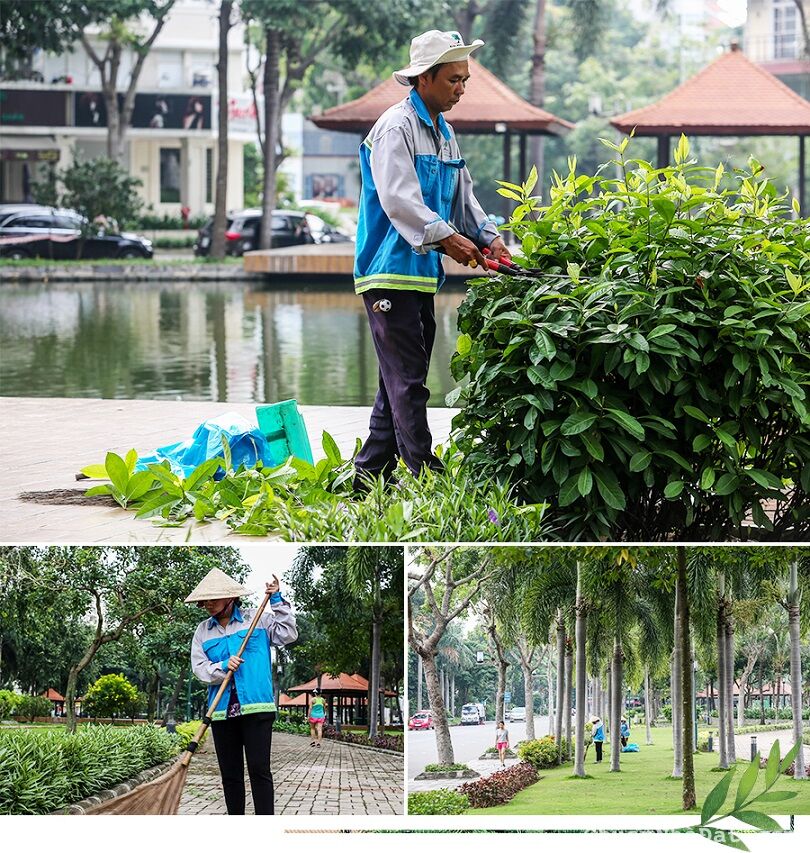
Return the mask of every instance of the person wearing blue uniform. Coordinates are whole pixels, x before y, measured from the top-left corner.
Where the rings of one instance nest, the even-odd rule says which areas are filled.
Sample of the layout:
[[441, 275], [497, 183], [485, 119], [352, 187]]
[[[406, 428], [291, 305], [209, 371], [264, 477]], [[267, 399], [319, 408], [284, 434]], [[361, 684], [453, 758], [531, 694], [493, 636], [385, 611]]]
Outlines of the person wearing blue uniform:
[[621, 742], [622, 748], [626, 747], [628, 743], [630, 735], [630, 728], [626, 717], [622, 716], [621, 719], [620, 732]]
[[208, 705], [212, 702], [228, 672], [234, 673], [229, 686], [211, 716], [211, 726], [228, 814], [244, 814], [246, 798], [244, 766], [246, 760], [256, 814], [274, 814], [274, 791], [270, 763], [273, 724], [276, 716], [275, 694], [273, 682], [271, 646], [282, 646], [294, 642], [298, 635], [295, 618], [290, 605], [281, 595], [277, 577], [267, 583], [265, 592], [270, 594], [269, 606], [260, 617], [241, 657], [237, 655], [256, 610], [242, 607], [240, 598], [249, 591], [220, 569], [212, 569], [185, 600], [207, 610], [208, 617], [198, 625], [191, 643], [191, 664], [194, 675], [209, 686]]
[[371, 477], [391, 475], [400, 458], [414, 474], [424, 467], [439, 469], [443, 466], [432, 450], [432, 438], [427, 420], [427, 376], [435, 334], [434, 296], [444, 281], [440, 251], [465, 265], [487, 268], [482, 249], [487, 246], [493, 260], [511, 259], [507, 248], [473, 193], [473, 183], [452, 129], [442, 115], [460, 101], [470, 75], [467, 57], [484, 43], [478, 39], [466, 45], [459, 33], [433, 30], [412, 39], [409, 65], [393, 74], [397, 82], [412, 87], [407, 98], [383, 112], [360, 147], [361, 190], [354, 267], [355, 290], [364, 300], [379, 365], [379, 386], [369, 423], [369, 435], [355, 459], [355, 487], [363, 491]]
[[604, 724], [598, 716], [593, 716], [590, 721], [592, 726], [592, 740], [595, 748], [596, 756], [596, 763], [601, 763], [603, 756], [603, 747], [605, 740], [605, 735]]

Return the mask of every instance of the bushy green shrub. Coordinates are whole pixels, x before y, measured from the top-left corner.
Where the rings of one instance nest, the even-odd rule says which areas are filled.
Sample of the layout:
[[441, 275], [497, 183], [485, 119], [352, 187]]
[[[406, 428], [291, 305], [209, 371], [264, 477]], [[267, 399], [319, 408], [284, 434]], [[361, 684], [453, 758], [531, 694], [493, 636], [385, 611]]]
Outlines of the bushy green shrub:
[[[196, 733], [201, 723], [199, 719], [178, 724], [175, 729], [179, 750], [185, 750]], [[203, 735], [200, 743], [204, 743], [210, 732], [210, 727], [208, 727]]]
[[0, 719], [8, 719], [13, 713], [16, 706], [16, 694], [9, 690], [0, 690]]
[[537, 781], [537, 769], [529, 763], [523, 761], [518, 764], [485, 777], [462, 785], [458, 792], [467, 796], [471, 808], [484, 808], [506, 803], [513, 798], [515, 794]]
[[660, 713], [666, 720], [671, 721], [672, 719], [672, 709], [671, 705], [663, 705], [660, 709]]
[[177, 751], [177, 740], [162, 729], [144, 725], [127, 727], [97, 726], [82, 727], [72, 736], [61, 730], [16, 729], [0, 732], [0, 814], [45, 814], [65, 807], [103, 789], [132, 777], [141, 771], [171, 758]]
[[469, 801], [466, 796], [455, 791], [444, 789], [410, 793], [408, 797], [408, 815], [455, 815], [462, 814], [469, 806]]
[[140, 699], [137, 688], [121, 673], [101, 675], [88, 689], [83, 700], [83, 710], [91, 717], [108, 717], [125, 716], [134, 717], [140, 710]]
[[15, 694], [15, 705], [13, 713], [17, 716], [28, 720], [32, 720], [36, 717], [42, 717], [49, 716], [53, 707], [52, 703], [47, 698], [40, 696], [32, 696], [25, 694]]
[[424, 769], [425, 772], [449, 772], [467, 770], [471, 768], [466, 764], [456, 762], [451, 764], [440, 764], [434, 763], [426, 765]]
[[[810, 220], [792, 220], [769, 184], [756, 177], [762, 166], [752, 161], [751, 175], [735, 175], [724, 190], [722, 166], [710, 170], [690, 160], [687, 139], [680, 139], [673, 168], [657, 169], [642, 160], [625, 160], [623, 141], [617, 158], [597, 176], [578, 175], [574, 160], [565, 179], [555, 175], [547, 206], [530, 197], [536, 174], [524, 185], [503, 188], [519, 204], [509, 226], [521, 240], [526, 265], [541, 271], [540, 278], [511, 275], [475, 280], [459, 313], [459, 338], [451, 366], [456, 380], [470, 380], [460, 391], [461, 412], [454, 421], [470, 471], [511, 483], [525, 502], [551, 504], [546, 517], [565, 538], [655, 540], [674, 538], [719, 541], [742, 535], [743, 523], [752, 515], [751, 537], [804, 540], [810, 529], [810, 434], [806, 395], [810, 384]], [[767, 501], [776, 504], [772, 517], [762, 507]]]
[[[558, 766], [557, 759], [558, 752], [556, 739], [549, 735], [536, 740], [524, 741], [517, 745], [517, 752], [522, 761], [528, 763], [537, 770]], [[567, 755], [567, 740], [562, 738], [562, 756]]]

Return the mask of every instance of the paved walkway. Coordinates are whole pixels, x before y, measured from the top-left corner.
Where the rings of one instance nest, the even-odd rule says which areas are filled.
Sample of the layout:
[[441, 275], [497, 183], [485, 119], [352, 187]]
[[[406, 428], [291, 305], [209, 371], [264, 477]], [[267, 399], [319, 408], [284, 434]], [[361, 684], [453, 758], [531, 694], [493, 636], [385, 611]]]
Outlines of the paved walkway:
[[[404, 811], [404, 759], [402, 754], [353, 747], [325, 739], [321, 748], [310, 747], [308, 738], [274, 732], [271, 763], [274, 780], [276, 814], [295, 815], [402, 815]], [[209, 737], [191, 763], [178, 814], [195, 815], [222, 815], [227, 813], [212, 739]], [[254, 813], [249, 781], [246, 774], [247, 814]]]
[[[417, 780], [409, 777], [407, 785], [408, 792], [424, 791], [445, 788], [455, 789], [468, 782], [477, 781], [469, 778]], [[471, 769], [479, 773], [481, 778], [491, 775], [501, 769], [500, 763], [497, 759], [493, 760], [469, 760], [465, 762]], [[519, 758], [507, 759], [505, 763], [507, 768], [519, 763]]]
[[[780, 754], [783, 758], [793, 744], [792, 729], [784, 729], [757, 733], [757, 749], [762, 757], [767, 758], [774, 741], [780, 740]], [[750, 752], [751, 734], [735, 735], [735, 744], [737, 760], [750, 761]], [[810, 765], [810, 746], [804, 744], [803, 749], [805, 765]], [[718, 748], [715, 741], [715, 751]]]
[[[109, 449], [123, 456], [131, 447], [144, 454], [160, 446], [189, 437], [203, 420], [228, 412], [237, 412], [255, 423], [255, 404], [171, 401], [31, 398], [1, 398], [0, 403], [0, 429], [4, 438], [0, 454], [0, 468], [6, 472], [0, 483], [1, 542], [50, 543], [210, 542], [239, 539], [222, 523], [190, 524], [177, 528], [156, 527], [148, 520], [136, 519], [133, 512], [82, 497], [93, 481], [75, 482], [75, 473], [89, 464], [102, 463]], [[357, 437], [366, 438], [370, 408], [300, 406], [316, 460], [325, 457], [320, 443], [324, 429], [332, 435], [345, 459], [352, 455]], [[428, 415], [435, 443], [446, 443], [454, 410], [430, 408]], [[35, 500], [20, 500], [20, 493], [34, 493]]]

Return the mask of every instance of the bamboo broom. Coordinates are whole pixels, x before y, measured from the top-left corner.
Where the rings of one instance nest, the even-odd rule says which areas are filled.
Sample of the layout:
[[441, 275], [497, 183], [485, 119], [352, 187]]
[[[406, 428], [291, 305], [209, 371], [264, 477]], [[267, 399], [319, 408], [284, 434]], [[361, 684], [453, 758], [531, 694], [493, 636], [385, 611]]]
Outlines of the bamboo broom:
[[[172, 815], [177, 813], [185, 784], [191, 759], [201, 740], [211, 723], [211, 718], [234, 673], [228, 671], [206, 713], [199, 728], [181, 756], [167, 772], [156, 779], [138, 786], [126, 794], [101, 803], [90, 808], [84, 813], [93, 815], [112, 814], [145, 815]], [[241, 657], [252, 634], [269, 600], [271, 593], [267, 593], [256, 612], [236, 656]]]

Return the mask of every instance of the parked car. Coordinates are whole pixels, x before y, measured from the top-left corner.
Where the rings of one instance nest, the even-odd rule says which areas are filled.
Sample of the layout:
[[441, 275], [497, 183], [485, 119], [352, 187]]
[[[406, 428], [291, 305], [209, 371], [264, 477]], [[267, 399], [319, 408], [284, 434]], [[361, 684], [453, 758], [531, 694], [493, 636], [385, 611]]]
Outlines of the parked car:
[[[258, 249], [262, 214], [261, 209], [246, 209], [241, 211], [229, 212], [226, 217], [226, 255], [241, 256], [246, 252]], [[272, 249], [295, 245], [314, 243], [306, 213], [290, 210], [274, 210], [272, 216]], [[210, 251], [213, 216], [199, 230], [193, 253], [198, 256], [207, 256]]]
[[526, 721], [526, 708], [518, 706], [511, 709], [505, 713], [505, 717], [506, 721], [513, 722]]
[[481, 711], [481, 706], [478, 704], [469, 703], [463, 705], [461, 709], [461, 725], [477, 725], [484, 722]]
[[321, 244], [351, 242], [353, 238], [348, 234], [335, 227], [318, 216], [307, 212], [306, 217], [313, 239], [316, 244]]
[[113, 233], [110, 228], [91, 223], [75, 210], [28, 204], [2, 204], [0, 208], [0, 256], [13, 259], [33, 257], [51, 258], [57, 260], [95, 259], [114, 258], [153, 258], [152, 241], [129, 232]]
[[432, 713], [427, 710], [422, 710], [413, 715], [410, 719], [408, 726], [409, 730], [419, 730], [421, 729], [428, 730], [433, 728]]

